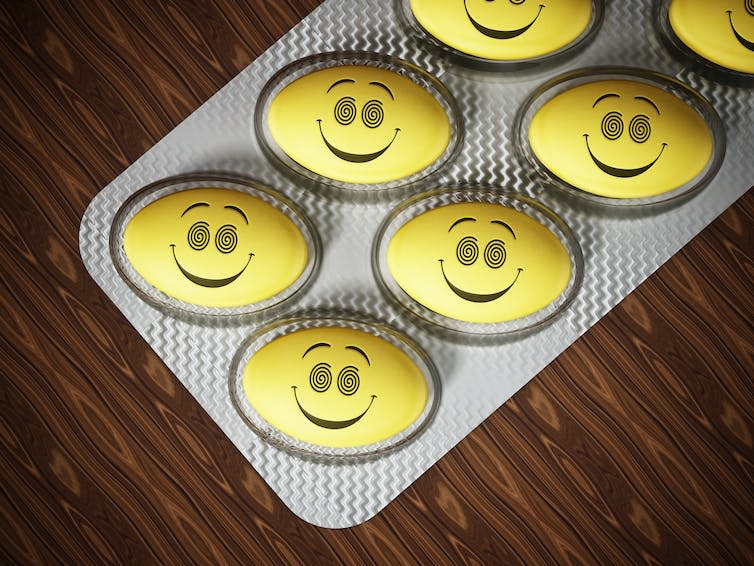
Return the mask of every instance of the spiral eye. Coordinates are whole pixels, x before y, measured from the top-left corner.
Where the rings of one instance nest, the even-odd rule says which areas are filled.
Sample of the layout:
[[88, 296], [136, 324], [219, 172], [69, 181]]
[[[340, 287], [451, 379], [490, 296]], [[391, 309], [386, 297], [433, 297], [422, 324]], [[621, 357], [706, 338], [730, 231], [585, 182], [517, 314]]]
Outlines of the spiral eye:
[[369, 100], [364, 106], [362, 110], [362, 119], [365, 125], [370, 128], [376, 128], [383, 122], [384, 114], [382, 103], [377, 100]]
[[486, 245], [484, 252], [484, 259], [486, 264], [491, 268], [496, 269], [501, 267], [506, 260], [507, 254], [504, 244], [501, 240], [492, 240]]
[[309, 380], [311, 388], [317, 392], [324, 392], [329, 388], [332, 382], [332, 373], [329, 364], [325, 363], [318, 363], [311, 369]]
[[340, 372], [338, 376], [338, 388], [343, 395], [349, 396], [354, 394], [358, 390], [360, 383], [359, 373], [357, 368], [352, 366], [345, 366]]
[[603, 136], [610, 140], [616, 140], [622, 135], [624, 127], [623, 120], [621, 114], [617, 112], [609, 112], [603, 118], [601, 126]]
[[648, 117], [644, 115], [637, 115], [632, 118], [629, 125], [629, 136], [637, 143], [643, 143], [647, 141], [651, 134], [651, 125]]
[[216, 232], [215, 244], [219, 251], [223, 253], [230, 253], [237, 247], [238, 238], [235, 225], [224, 225]]
[[749, 15], [754, 16], [754, 0], [745, 0], [744, 5], [746, 11]]
[[193, 224], [188, 231], [188, 242], [191, 248], [198, 251], [204, 249], [208, 244], [210, 240], [210, 233], [209, 226], [206, 222], [200, 221]]
[[343, 97], [335, 104], [334, 115], [336, 121], [342, 125], [348, 125], [352, 123], [357, 114], [357, 109], [355, 99], [351, 97]]
[[477, 259], [479, 254], [479, 250], [477, 242], [475, 238], [469, 236], [461, 239], [457, 246], [456, 254], [460, 263], [467, 266], [473, 264]]

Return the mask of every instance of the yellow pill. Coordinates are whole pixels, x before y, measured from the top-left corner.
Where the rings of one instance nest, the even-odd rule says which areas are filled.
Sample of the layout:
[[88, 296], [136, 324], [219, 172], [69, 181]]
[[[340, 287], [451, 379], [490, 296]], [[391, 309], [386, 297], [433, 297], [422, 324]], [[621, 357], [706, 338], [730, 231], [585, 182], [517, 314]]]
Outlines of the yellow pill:
[[651, 197], [672, 191], [683, 186], [699, 175], [707, 166], [713, 156], [713, 137], [710, 127], [698, 112], [674, 94], [656, 86], [633, 80], [599, 80], [570, 88], [547, 101], [532, 118], [528, 133], [529, 142], [536, 157], [550, 172], [570, 185], [591, 194], [618, 199]]
[[258, 198], [238, 191], [219, 188], [202, 188], [181, 191], [160, 198], [140, 210], [126, 226], [123, 237], [125, 255], [138, 273], [150, 284], [173, 298], [195, 305], [210, 307], [237, 307], [257, 303], [275, 296], [291, 286], [303, 273], [309, 256], [307, 243], [299, 228], [280, 210]]
[[280, 431], [298, 440], [323, 447], [338, 448], [359, 447], [390, 439], [410, 427], [422, 414], [428, 401], [429, 393], [427, 378], [406, 353], [386, 340], [363, 331], [342, 327], [325, 327], [298, 330], [274, 339], [252, 355], [243, 371], [243, 390], [250, 405], [269, 423]]
[[287, 156], [306, 169], [329, 179], [353, 184], [378, 184], [402, 179], [422, 171], [436, 162], [448, 147], [451, 136], [451, 121], [437, 99], [423, 87], [391, 70], [367, 66], [354, 65], [333, 67], [312, 72], [287, 84], [271, 102], [268, 115], [269, 130], [274, 141]]
[[754, 74], [754, 0], [671, 0], [668, 10], [668, 17], [672, 30], [685, 45], [701, 57], [725, 68], [743, 73]]
[[398, 229], [388, 244], [387, 265], [391, 275], [402, 289], [415, 301], [436, 313], [460, 321], [478, 323], [499, 323], [515, 320], [537, 312], [549, 305], [562, 294], [571, 279], [572, 263], [568, 252], [559, 239], [546, 227], [526, 214], [500, 204], [484, 203], [457, 203], [432, 209], [410, 220]]
[[440, 42], [464, 54], [493, 61], [519, 61], [540, 58], [554, 53], [572, 44], [587, 31], [593, 15], [592, 0], [551, 0], [547, 1], [501, 0], [410, 0], [410, 7], [419, 25]]

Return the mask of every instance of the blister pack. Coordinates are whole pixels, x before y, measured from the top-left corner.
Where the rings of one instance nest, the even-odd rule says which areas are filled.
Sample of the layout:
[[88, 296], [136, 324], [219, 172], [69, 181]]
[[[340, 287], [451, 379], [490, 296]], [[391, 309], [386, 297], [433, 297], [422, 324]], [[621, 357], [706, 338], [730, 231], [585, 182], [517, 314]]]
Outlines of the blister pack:
[[331, 529], [356, 525], [375, 515], [741, 195], [754, 182], [754, 9], [750, 0], [704, 2], [697, 0], [606, 2], [599, 0], [327, 0], [97, 195], [83, 217], [80, 232], [81, 257], [93, 278], [296, 516]]

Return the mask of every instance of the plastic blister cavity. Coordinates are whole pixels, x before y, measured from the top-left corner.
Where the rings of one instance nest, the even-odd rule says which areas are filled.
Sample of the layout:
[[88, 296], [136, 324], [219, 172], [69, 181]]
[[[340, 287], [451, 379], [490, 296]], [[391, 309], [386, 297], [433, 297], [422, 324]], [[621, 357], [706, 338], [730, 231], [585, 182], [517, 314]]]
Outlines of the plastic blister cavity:
[[730, 0], [720, 1], [698, 0], [663, 0], [657, 3], [656, 26], [661, 41], [674, 55], [691, 69], [720, 82], [744, 86], [754, 86], [754, 0]]
[[401, 188], [418, 185], [440, 171], [456, 153], [462, 136], [461, 120], [454, 99], [442, 83], [421, 69], [399, 59], [368, 52], [334, 52], [312, 56], [292, 63], [276, 74], [263, 89], [255, 113], [255, 130], [264, 151], [285, 172], [291, 172], [328, 186], [359, 191]]
[[604, 4], [602, 0], [573, 0], [557, 2], [471, 0], [395, 0], [396, 10], [409, 32], [422, 38], [440, 52], [450, 57], [454, 62], [474, 68], [495, 71], [512, 71], [557, 63], [572, 57], [596, 36], [604, 16]]
[[376, 277], [384, 290], [406, 309], [425, 320], [449, 330], [469, 334], [501, 335], [528, 330], [546, 323], [565, 309], [578, 291], [582, 277], [583, 261], [580, 246], [568, 227], [555, 213], [528, 197], [482, 187], [438, 190], [411, 199], [397, 208], [384, 223], [376, 239], [373, 254], [373, 264]]
[[539, 86], [523, 105], [516, 119], [515, 131], [517, 151], [534, 169], [554, 186], [601, 204], [638, 206], [665, 202], [687, 196], [707, 185], [714, 177], [721, 166], [726, 147], [725, 129], [719, 115], [707, 100], [684, 83], [660, 73], [631, 68], [594, 67], [564, 74]]
[[233, 360], [230, 376], [230, 393], [237, 411], [246, 424], [267, 442], [294, 453], [339, 461], [383, 454], [409, 442], [422, 432], [435, 414], [440, 396], [440, 382], [435, 367], [429, 357], [414, 343], [394, 330], [366, 320], [319, 317], [302, 317], [280, 321], [258, 331], [245, 342]]
[[152, 184], [133, 194], [118, 211], [110, 231], [110, 249], [114, 264], [129, 286], [144, 300], [157, 307], [172, 313], [221, 317], [258, 313], [290, 299], [308, 283], [316, 271], [319, 255], [319, 240], [310, 222], [298, 208], [285, 197], [251, 179], [222, 175], [196, 174], [168, 178]]

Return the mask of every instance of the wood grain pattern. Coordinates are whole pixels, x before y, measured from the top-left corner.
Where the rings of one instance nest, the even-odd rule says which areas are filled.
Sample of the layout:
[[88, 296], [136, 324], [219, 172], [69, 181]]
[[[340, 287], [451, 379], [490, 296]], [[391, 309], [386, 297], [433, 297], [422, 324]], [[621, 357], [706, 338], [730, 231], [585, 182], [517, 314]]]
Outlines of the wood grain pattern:
[[372, 521], [340, 532], [317, 529], [297, 519], [283, 505], [87, 275], [78, 256], [78, 226], [88, 201], [104, 186], [317, 5], [316, 0], [165, 2], [8, 2], [0, 3], [0, 146], [1, 214], [0, 387], [0, 561], [28, 563], [304, 562], [451, 563], [752, 563], [754, 543], [754, 294], [754, 192], [751, 191]]

